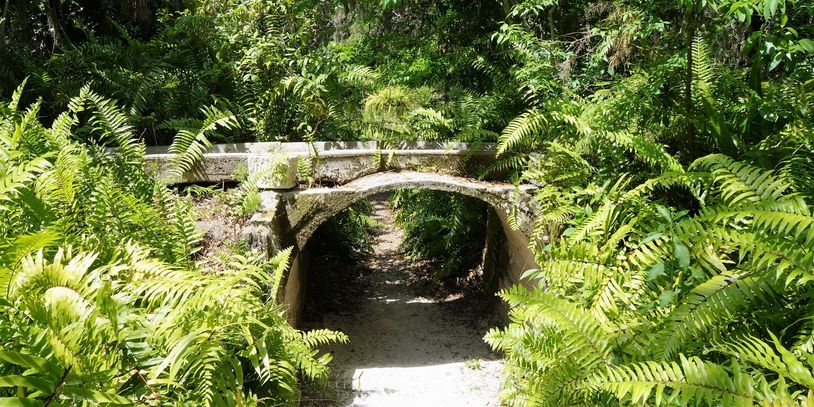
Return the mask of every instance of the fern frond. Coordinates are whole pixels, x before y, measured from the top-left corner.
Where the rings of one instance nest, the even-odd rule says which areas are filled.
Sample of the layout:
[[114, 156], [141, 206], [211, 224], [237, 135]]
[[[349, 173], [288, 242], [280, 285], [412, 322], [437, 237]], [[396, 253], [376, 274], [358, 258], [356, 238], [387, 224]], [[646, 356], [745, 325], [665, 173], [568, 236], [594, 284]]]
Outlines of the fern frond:
[[18, 110], [20, 101], [29, 77], [25, 77], [12, 94], [11, 100], [9, 102], [7, 106], [10, 111], [15, 112]]
[[114, 143], [128, 163], [139, 166], [144, 152], [144, 145], [134, 137], [134, 129], [128, 118], [112, 100], [104, 98], [90, 90], [90, 86], [85, 86], [80, 91], [80, 95], [71, 101], [72, 112], [76, 113], [85, 110], [86, 105], [92, 109], [92, 116], [89, 122], [94, 132], [100, 136], [105, 141]]
[[[179, 129], [168, 151], [173, 155], [171, 162], [172, 166], [167, 170], [171, 179], [177, 179], [196, 165], [211, 148], [211, 143], [207, 137], [219, 127], [230, 129], [238, 126], [236, 116], [227, 110], [221, 110], [214, 106], [207, 106], [200, 108], [205, 118], [201, 121], [196, 121], [194, 126]], [[173, 124], [180, 124], [176, 120]]]
[[707, 99], [711, 96], [715, 83], [714, 64], [710, 57], [709, 47], [701, 36], [694, 37], [691, 50], [693, 58], [692, 70], [693, 80], [693, 90], [692, 99], [697, 105], [701, 105]]
[[374, 70], [367, 66], [355, 65], [350, 67], [340, 75], [340, 80], [351, 85], [363, 85], [368, 86], [372, 84], [380, 78], [380, 75]]
[[515, 286], [500, 293], [501, 297], [514, 307], [522, 307], [522, 316], [526, 316], [535, 321], [541, 321], [553, 324], [565, 334], [564, 340], [568, 342], [568, 349], [579, 355], [580, 365], [587, 368], [602, 363], [610, 363], [613, 351], [606, 332], [598, 322], [588, 313], [567, 301], [557, 298], [538, 289], [531, 291]]
[[683, 173], [684, 169], [682, 165], [660, 145], [647, 140], [641, 137], [627, 133], [609, 132], [603, 134], [612, 142], [634, 153], [639, 159], [652, 166], [660, 168], [662, 172]]
[[525, 112], [513, 119], [506, 127], [501, 134], [498, 140], [497, 154], [500, 155], [512, 149], [520, 143], [530, 144], [543, 141], [540, 139], [535, 139], [543, 132], [545, 127], [549, 124], [549, 117], [539, 110], [532, 109]]
[[746, 272], [736, 272], [732, 273], [723, 273], [712, 277], [706, 282], [694, 287], [674, 310], [669, 315], [663, 331], [658, 335], [665, 340], [658, 342], [663, 344], [664, 355], [668, 357], [674, 355], [693, 338], [702, 334], [707, 334], [733, 320], [739, 313], [759, 303], [766, 303], [777, 296], [777, 283], [772, 279], [760, 276], [753, 276]]
[[37, 177], [37, 175], [43, 173], [51, 167], [51, 163], [44, 157], [38, 157], [30, 161], [6, 170], [4, 174], [0, 175], [0, 208], [9, 203], [17, 194]]
[[797, 239], [801, 244], [810, 245], [814, 242], [814, 217], [804, 214], [792, 213], [782, 210], [767, 210], [762, 206], [758, 205], [751, 207], [741, 207], [735, 210], [724, 207], [709, 208], [699, 215], [699, 220], [712, 221], [722, 225], [733, 224], [747, 225], [753, 230], [779, 237], [785, 236]]
[[724, 366], [692, 357], [688, 358], [680, 354], [680, 363], [672, 362], [651, 361], [612, 367], [605, 372], [596, 375], [589, 381], [595, 388], [609, 391], [621, 400], [629, 401], [633, 404], [644, 404], [652, 402], [656, 406], [673, 404], [686, 405], [693, 401], [697, 403], [714, 404], [720, 401], [723, 406], [753, 406], [762, 400], [754, 389], [755, 385], [752, 379], [733, 362], [732, 377]]
[[714, 182], [719, 185], [720, 192], [725, 204], [731, 207], [737, 207], [744, 204], [752, 204], [757, 202], [770, 200], [775, 201], [783, 197], [788, 190], [791, 183], [782, 177], [778, 177], [773, 171], [767, 171], [742, 162], [738, 162], [724, 155], [716, 154], [699, 158], [690, 167], [697, 167], [711, 172]]
[[484, 129], [472, 127], [468, 127], [463, 129], [457, 134], [456, 139], [463, 142], [469, 142], [480, 141], [487, 142], [496, 141], [500, 135], [496, 132]]
[[747, 336], [730, 340], [714, 346], [714, 350], [726, 354], [755, 366], [768, 370], [808, 388], [814, 388], [814, 375], [812, 375], [812, 366], [800, 361], [797, 356], [783, 346], [774, 334], [769, 333], [774, 345], [773, 346], [754, 336]]

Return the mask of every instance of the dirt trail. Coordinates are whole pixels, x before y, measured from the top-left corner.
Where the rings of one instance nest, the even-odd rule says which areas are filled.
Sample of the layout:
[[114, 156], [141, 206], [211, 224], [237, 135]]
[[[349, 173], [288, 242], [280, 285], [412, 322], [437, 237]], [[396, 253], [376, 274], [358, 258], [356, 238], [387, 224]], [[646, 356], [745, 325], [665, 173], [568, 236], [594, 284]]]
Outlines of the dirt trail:
[[321, 327], [340, 330], [349, 335], [350, 343], [326, 348], [334, 354], [333, 371], [329, 389], [320, 391], [306, 389], [301, 406], [365, 406], [374, 407], [417, 406], [444, 407], [467, 406], [497, 406], [502, 368], [502, 362], [481, 339], [490, 326], [496, 322], [493, 307], [485, 307], [482, 300], [459, 296], [436, 300], [414, 295], [407, 282], [417, 266], [407, 259], [399, 249], [404, 233], [393, 225], [393, 214], [386, 201], [374, 201], [376, 219], [383, 224], [383, 231], [376, 238], [376, 248], [366, 261], [365, 267], [371, 270], [360, 277], [360, 297], [352, 304], [353, 312], [323, 314], [319, 321], [305, 321], [304, 328]]

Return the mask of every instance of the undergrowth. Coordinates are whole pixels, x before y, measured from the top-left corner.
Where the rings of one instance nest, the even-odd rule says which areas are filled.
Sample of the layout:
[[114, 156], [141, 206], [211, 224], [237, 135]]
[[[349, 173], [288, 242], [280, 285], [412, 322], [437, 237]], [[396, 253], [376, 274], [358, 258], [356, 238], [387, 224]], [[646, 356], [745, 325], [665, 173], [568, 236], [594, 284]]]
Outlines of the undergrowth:
[[454, 284], [480, 265], [486, 236], [486, 225], [487, 205], [476, 199], [457, 194], [427, 190], [397, 190], [392, 195], [390, 201], [396, 211], [396, 225], [404, 229], [405, 234], [403, 246], [407, 255], [415, 259], [427, 260], [435, 264], [432, 279], [439, 284]]
[[[315, 349], [321, 343], [348, 340], [343, 334], [321, 329], [305, 333], [292, 328], [284, 318], [285, 309], [275, 295], [288, 263], [287, 250], [268, 260], [249, 252], [226, 253], [226, 268], [204, 271], [192, 257], [200, 247], [202, 234], [197, 230], [191, 201], [144, 175], [144, 147], [136, 141], [127, 117], [114, 103], [86, 89], [70, 102], [71, 110], [60, 115], [50, 128], [37, 121], [38, 103], [24, 109], [18, 108], [19, 90], [11, 102], [0, 107], [0, 212], [5, 220], [0, 227], [0, 361], [0, 400], [9, 405], [163, 405], [167, 404], [224, 405], [288, 404], [297, 398], [299, 377], [318, 380], [327, 378], [330, 355], [320, 355]], [[77, 133], [119, 147], [116, 151], [76, 142]]]

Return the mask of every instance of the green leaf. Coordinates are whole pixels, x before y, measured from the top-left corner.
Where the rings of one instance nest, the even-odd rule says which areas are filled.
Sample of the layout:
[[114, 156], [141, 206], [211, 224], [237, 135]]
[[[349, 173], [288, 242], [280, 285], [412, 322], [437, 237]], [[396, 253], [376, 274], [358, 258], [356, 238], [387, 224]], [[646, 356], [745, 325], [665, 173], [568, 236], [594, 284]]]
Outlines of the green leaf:
[[680, 269], [687, 269], [690, 264], [690, 253], [688, 248], [684, 245], [678, 242], [674, 242], [674, 255], [678, 262]]
[[660, 294], [659, 298], [659, 302], [661, 307], [666, 307], [670, 305], [673, 301], [674, 300], [675, 294], [673, 290], [665, 290]]
[[764, 0], [764, 4], [763, 14], [764, 18], [768, 20], [772, 17], [776, 10], [777, 4], [777, 0]]
[[778, 67], [782, 61], [783, 59], [783, 53], [778, 52], [773, 55], [773, 57], [769, 66], [769, 70], [771, 71]]
[[661, 238], [665, 234], [662, 232], [654, 232], [656, 233], [651, 233], [644, 238], [639, 244], [643, 245], [657, 239]]
[[[648, 361], [611, 367], [589, 379], [595, 386], [611, 392], [622, 401], [622, 405], [680, 405], [751, 406], [760, 404], [751, 380], [738, 373], [737, 366], [733, 366], [736, 380], [732, 378], [724, 366], [702, 360], [696, 357], [686, 357], [680, 354], [679, 363], [672, 361]], [[665, 393], [664, 388], [670, 388], [673, 392]]]
[[[26, 398], [14, 397], [9, 397], [7, 398], [0, 398], [0, 407], [36, 407], [43, 406], [44, 402], [39, 400]], [[56, 404], [52, 403], [48, 406], [54, 405]]]
[[665, 266], [664, 261], [655, 265], [648, 271], [647, 276], [647, 281], [653, 281], [661, 277], [666, 275], [665, 270]]
[[40, 391], [44, 393], [49, 393], [53, 390], [54, 386], [50, 381], [40, 378], [31, 376], [11, 375], [6, 376], [0, 376], [0, 387], [17, 387], [19, 386]]
[[655, 208], [659, 214], [663, 218], [668, 222], [672, 220], [672, 214], [670, 210], [663, 206], [659, 205]]
[[59, 378], [63, 371], [59, 366], [43, 358], [29, 354], [14, 352], [8, 352], [0, 351], [0, 361], [3, 361], [17, 365], [25, 368], [34, 369], [40, 372], [48, 374], [55, 379]]
[[700, 282], [707, 281], [708, 277], [703, 271], [695, 267], [690, 267], [690, 271], [693, 278]]
[[527, 280], [535, 277], [541, 274], [539, 269], [529, 269], [522, 273], [520, 279], [523, 280]]
[[68, 385], [62, 387], [62, 393], [67, 396], [75, 397], [83, 400], [92, 401], [98, 403], [106, 403], [114, 405], [133, 405], [134, 403], [130, 400], [114, 393], [107, 393], [75, 386], [66, 386]]

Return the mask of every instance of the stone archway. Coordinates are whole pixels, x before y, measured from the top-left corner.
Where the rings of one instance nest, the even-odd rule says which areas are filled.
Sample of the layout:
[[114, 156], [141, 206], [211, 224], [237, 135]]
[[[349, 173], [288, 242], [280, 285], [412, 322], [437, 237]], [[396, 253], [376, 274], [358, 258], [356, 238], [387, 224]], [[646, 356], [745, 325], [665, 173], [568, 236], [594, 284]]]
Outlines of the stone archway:
[[[417, 142], [368, 142], [254, 143], [214, 145], [194, 168], [179, 176], [170, 171], [172, 158], [166, 146], [150, 148], [145, 158], [146, 169], [168, 183], [177, 184], [192, 183], [235, 182], [237, 170], [241, 168], [251, 174], [261, 174], [257, 186], [271, 189], [261, 193], [262, 206], [244, 227], [242, 238], [250, 247], [271, 255], [290, 247], [294, 248], [282, 298], [290, 307], [289, 319], [294, 323], [298, 319], [302, 293], [300, 279], [307, 260], [302, 252], [308, 240], [320, 225], [353, 203], [374, 194], [403, 188], [426, 189], [458, 193], [479, 199], [490, 206], [487, 229], [503, 237], [492, 242], [493, 252], [502, 251], [501, 264], [504, 286], [519, 282], [523, 272], [536, 267], [534, 257], [528, 247], [535, 211], [530, 195], [536, 186], [479, 181], [466, 177], [481, 173], [496, 161], [496, 147], [493, 143]], [[312, 179], [297, 173], [298, 160], [308, 160], [313, 167]], [[309, 188], [302, 186], [306, 179], [336, 186]], [[286, 176], [279, 179], [268, 176], [269, 168], [279, 169]], [[509, 227], [509, 218], [516, 219], [520, 225], [519, 231]]]
[[[529, 243], [533, 220], [531, 193], [536, 187], [528, 185], [517, 187], [504, 183], [486, 182], [445, 174], [406, 171], [377, 173], [359, 178], [341, 186], [330, 188], [313, 188], [285, 191], [266, 191], [261, 193], [263, 206], [247, 224], [243, 232], [243, 238], [251, 248], [258, 249], [272, 255], [277, 251], [290, 247], [294, 248], [282, 298], [289, 306], [289, 320], [295, 324], [299, 319], [302, 304], [303, 288], [302, 279], [309, 260], [302, 253], [309, 239], [320, 225], [354, 203], [375, 194], [400, 189], [424, 189], [456, 193], [476, 198], [486, 203], [491, 208], [486, 229], [503, 237], [499, 240], [492, 241], [487, 250], [504, 252], [505, 264], [498, 265], [502, 270], [500, 283], [502, 287], [518, 283], [523, 272], [536, 267]], [[522, 227], [518, 231], [509, 226], [509, 216], [516, 216]]]

